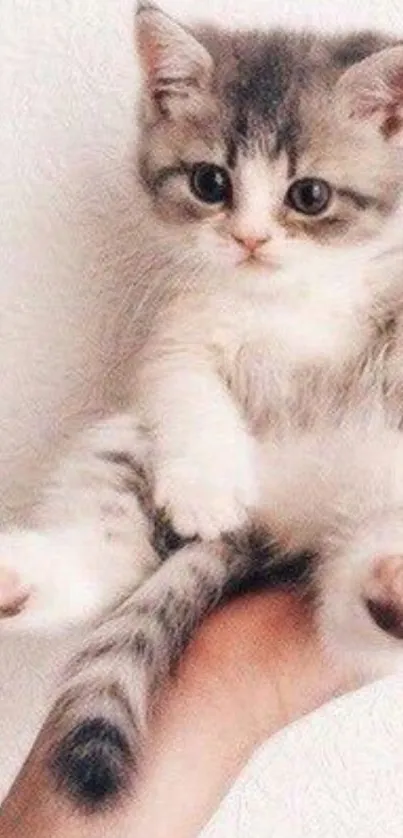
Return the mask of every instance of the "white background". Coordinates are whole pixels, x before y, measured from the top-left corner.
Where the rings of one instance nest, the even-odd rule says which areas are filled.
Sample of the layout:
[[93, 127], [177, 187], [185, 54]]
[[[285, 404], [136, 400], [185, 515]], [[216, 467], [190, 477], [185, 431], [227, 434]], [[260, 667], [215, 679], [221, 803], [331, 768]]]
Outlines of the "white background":
[[[131, 187], [123, 162], [134, 134], [133, 106], [136, 75], [132, 52], [132, 0], [0, 0], [0, 202], [0, 511], [3, 521], [30, 502], [37, 480], [47, 463], [53, 444], [87, 415], [119, 398], [124, 382], [125, 364], [116, 365], [128, 346], [130, 318], [124, 316], [136, 281], [136, 214], [121, 214]], [[403, 0], [217, 0], [165, 0], [166, 10], [195, 16], [199, 5], [206, 17], [236, 23], [312, 24], [323, 28], [378, 27], [403, 35]], [[32, 643], [0, 643], [0, 797], [34, 733], [35, 721], [44, 709], [44, 699], [58, 646]]]

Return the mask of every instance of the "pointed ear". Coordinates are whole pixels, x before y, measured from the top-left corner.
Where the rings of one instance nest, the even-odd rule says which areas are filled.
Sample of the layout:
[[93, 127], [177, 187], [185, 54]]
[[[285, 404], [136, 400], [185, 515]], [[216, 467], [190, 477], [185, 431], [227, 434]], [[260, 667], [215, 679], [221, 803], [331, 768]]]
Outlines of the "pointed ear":
[[370, 120], [377, 124], [386, 139], [395, 138], [399, 145], [403, 145], [403, 45], [385, 49], [350, 67], [339, 80], [337, 90], [349, 108], [350, 115]]
[[146, 93], [163, 114], [174, 116], [188, 108], [194, 111], [195, 103], [194, 99], [200, 99], [200, 94], [208, 90], [213, 68], [213, 60], [209, 53], [202, 45], [188, 30], [177, 23], [155, 6], [147, 3], [141, 3], [137, 11], [135, 22], [135, 35], [138, 54], [145, 78]]

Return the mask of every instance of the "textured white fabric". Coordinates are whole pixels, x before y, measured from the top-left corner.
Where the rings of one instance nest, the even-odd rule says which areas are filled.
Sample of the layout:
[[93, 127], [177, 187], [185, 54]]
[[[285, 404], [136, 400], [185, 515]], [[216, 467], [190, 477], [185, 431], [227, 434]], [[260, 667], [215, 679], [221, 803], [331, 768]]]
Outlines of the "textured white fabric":
[[[117, 377], [115, 363], [123, 358], [127, 341], [124, 305], [133, 277], [130, 255], [136, 248], [130, 234], [117, 237], [121, 206], [113, 187], [125, 192], [125, 173], [122, 162], [133, 127], [132, 106], [136, 75], [131, 53], [131, 19], [133, 0], [2, 0], [0, 7], [0, 97], [3, 109], [0, 124], [0, 192], [2, 203], [0, 238], [0, 509], [3, 523], [31, 504], [34, 486], [45, 468], [51, 449], [81, 418], [117, 400], [124, 384], [125, 364]], [[250, 836], [360, 836], [382, 838], [403, 834], [400, 786], [402, 777], [401, 751], [400, 686], [392, 682], [335, 704], [277, 737], [250, 765], [203, 838]], [[60, 643], [0, 637], [0, 795], [4, 794], [32, 740], [46, 708], [49, 680], [66, 651]], [[372, 26], [403, 33], [401, 0], [259, 0], [212, 0], [206, 5], [194, 0], [164, 0], [166, 10], [195, 16], [199, 10], [207, 17], [239, 23], [265, 21], [342, 28]]]
[[337, 700], [279, 733], [259, 751], [242, 773], [224, 802], [200, 838], [310, 838], [402, 838], [403, 832], [403, 715], [402, 710], [403, 678], [397, 677], [370, 686], [360, 691]]

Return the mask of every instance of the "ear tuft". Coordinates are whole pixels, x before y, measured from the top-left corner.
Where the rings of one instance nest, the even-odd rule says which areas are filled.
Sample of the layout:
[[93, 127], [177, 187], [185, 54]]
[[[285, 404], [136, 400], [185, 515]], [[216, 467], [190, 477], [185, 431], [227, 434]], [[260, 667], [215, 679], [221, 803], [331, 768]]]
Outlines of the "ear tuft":
[[172, 97], [185, 99], [190, 90], [202, 90], [208, 87], [213, 67], [212, 57], [200, 42], [184, 27], [177, 23], [153, 4], [142, 1], [138, 6], [135, 22], [135, 33], [137, 50], [144, 74], [149, 95], [157, 103]]
[[375, 120], [385, 137], [389, 138], [401, 132], [403, 128], [403, 45], [385, 49], [350, 67], [341, 77], [337, 86], [337, 91], [343, 98], [349, 108], [351, 115]]

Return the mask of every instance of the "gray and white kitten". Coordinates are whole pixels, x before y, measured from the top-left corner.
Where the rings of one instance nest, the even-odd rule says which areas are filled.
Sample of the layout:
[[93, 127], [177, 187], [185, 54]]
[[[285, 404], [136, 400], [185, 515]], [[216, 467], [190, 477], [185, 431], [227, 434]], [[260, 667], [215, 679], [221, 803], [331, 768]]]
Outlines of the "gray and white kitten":
[[[340, 39], [280, 32], [231, 33], [211, 28], [187, 30], [152, 6], [141, 6], [136, 18], [136, 39], [144, 75], [138, 169], [148, 199], [150, 232], [173, 260], [170, 301], [156, 317], [133, 377], [133, 409], [88, 431], [62, 466], [38, 516], [38, 529], [1, 536], [2, 565], [21, 574], [20, 612], [1, 622], [5, 629], [35, 628], [85, 617], [118, 594], [127, 593], [100, 619], [70, 669], [53, 715], [52, 768], [66, 792], [88, 811], [104, 804], [131, 786], [154, 693], [172, 670], [199, 622], [228, 593], [294, 556], [311, 555], [320, 631], [330, 653], [344, 669], [368, 678], [403, 664], [403, 439], [400, 431], [403, 402], [403, 47], [384, 37], [367, 34]], [[10, 604], [10, 575], [3, 591], [4, 609]], [[183, 542], [165, 526], [162, 508]]]

